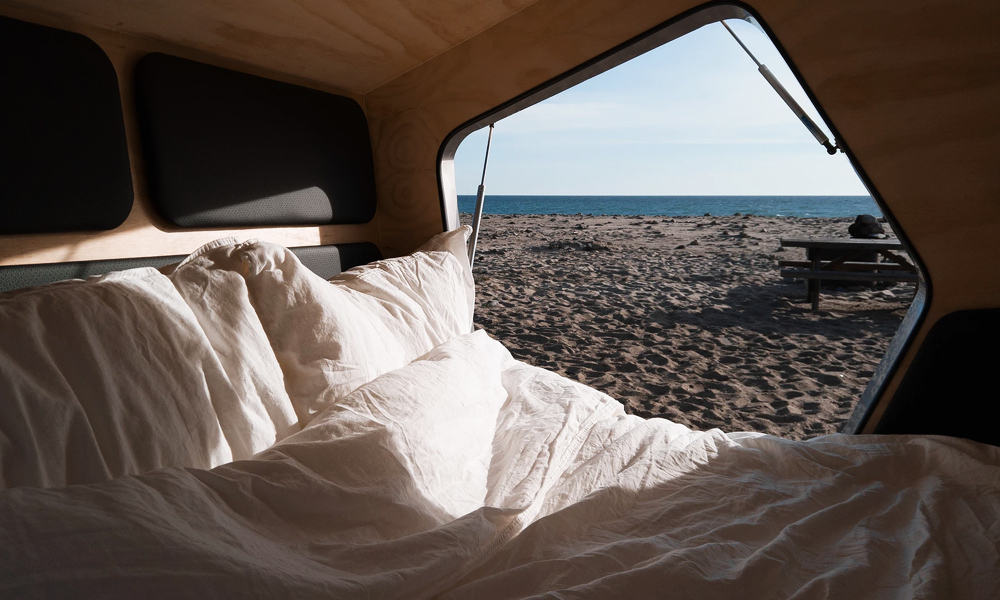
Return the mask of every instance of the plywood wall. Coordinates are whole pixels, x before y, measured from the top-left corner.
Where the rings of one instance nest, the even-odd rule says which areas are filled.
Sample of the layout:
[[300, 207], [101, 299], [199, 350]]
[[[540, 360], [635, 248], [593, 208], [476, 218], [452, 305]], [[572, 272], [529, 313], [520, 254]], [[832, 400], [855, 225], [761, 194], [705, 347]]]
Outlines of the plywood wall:
[[76, 23], [187, 48], [208, 56], [214, 56], [309, 80], [324, 82], [362, 94], [462, 42], [537, 0], [255, 0], [251, 3], [216, 0], [6, 0], [2, 3], [39, 13], [60, 15]]

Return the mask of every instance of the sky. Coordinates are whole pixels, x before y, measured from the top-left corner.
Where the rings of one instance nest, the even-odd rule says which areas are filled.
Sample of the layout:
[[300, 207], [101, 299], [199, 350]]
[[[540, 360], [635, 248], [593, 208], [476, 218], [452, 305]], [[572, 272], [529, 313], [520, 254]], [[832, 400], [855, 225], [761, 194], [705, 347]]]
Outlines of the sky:
[[[758, 72], [755, 64], [720, 23], [712, 23], [496, 123], [486, 182], [487, 193], [498, 195], [868, 195], [844, 153], [829, 156]], [[767, 35], [746, 21], [728, 20], [729, 24], [757, 58], [765, 64], [827, 135], [832, 136]], [[485, 127], [464, 139], [455, 156], [457, 193], [474, 195], [480, 182], [487, 135]]]

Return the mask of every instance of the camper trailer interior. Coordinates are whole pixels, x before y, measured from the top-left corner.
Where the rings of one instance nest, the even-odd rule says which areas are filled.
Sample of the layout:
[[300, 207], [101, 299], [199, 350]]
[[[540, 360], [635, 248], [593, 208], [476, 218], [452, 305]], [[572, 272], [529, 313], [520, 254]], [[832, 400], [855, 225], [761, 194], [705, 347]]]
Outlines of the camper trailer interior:
[[[986, 2], [755, 1], [703, 4], [686, 0], [480, 0], [356, 2], [266, 0], [246, 5], [218, 1], [0, 0], [0, 579], [0, 597], [305, 597], [448, 598], [606, 597], [995, 598], [1000, 593], [1000, 437], [986, 415], [998, 395], [992, 377], [1000, 302], [998, 177], [992, 152], [1000, 137], [1000, 43], [997, 10]], [[771, 36], [818, 110], [830, 145], [846, 153], [921, 270], [918, 295], [843, 433], [799, 441], [749, 432], [692, 429], [666, 419], [630, 416], [607, 394], [516, 359], [485, 331], [472, 332], [476, 299], [467, 228], [459, 225], [454, 153], [467, 134], [691, 31], [749, 18]]]

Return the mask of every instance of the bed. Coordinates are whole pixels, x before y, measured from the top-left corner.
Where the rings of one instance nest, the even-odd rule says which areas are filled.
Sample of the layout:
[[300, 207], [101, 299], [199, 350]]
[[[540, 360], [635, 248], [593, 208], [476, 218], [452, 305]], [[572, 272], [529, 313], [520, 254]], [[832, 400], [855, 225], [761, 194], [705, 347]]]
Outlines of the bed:
[[465, 253], [467, 227], [438, 235], [413, 254], [356, 267], [326, 281], [281, 245], [220, 239], [172, 266], [143, 268], [0, 293], [0, 597], [521, 598], [697, 597], [706, 598], [996, 598], [1000, 593], [1000, 448], [949, 437], [830, 435], [801, 443], [754, 433], [695, 431], [673, 422], [625, 415], [619, 402], [589, 387], [516, 360], [487, 331], [472, 331], [474, 284]]

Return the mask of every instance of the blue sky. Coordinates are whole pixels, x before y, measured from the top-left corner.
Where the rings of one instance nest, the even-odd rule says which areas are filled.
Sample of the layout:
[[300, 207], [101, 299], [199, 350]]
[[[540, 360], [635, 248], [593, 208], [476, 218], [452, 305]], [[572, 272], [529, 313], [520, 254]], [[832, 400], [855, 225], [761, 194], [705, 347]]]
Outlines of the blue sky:
[[[829, 156], [759, 74], [755, 65], [721, 24], [715, 22], [503, 120], [496, 124], [486, 184], [488, 195], [862, 195], [868, 194], [844, 154]], [[760, 61], [766, 65], [827, 134], [831, 135], [769, 39], [752, 25], [742, 21], [726, 21]], [[485, 128], [465, 138], [456, 155], [456, 180], [459, 194], [475, 194], [480, 179], [487, 132]]]

